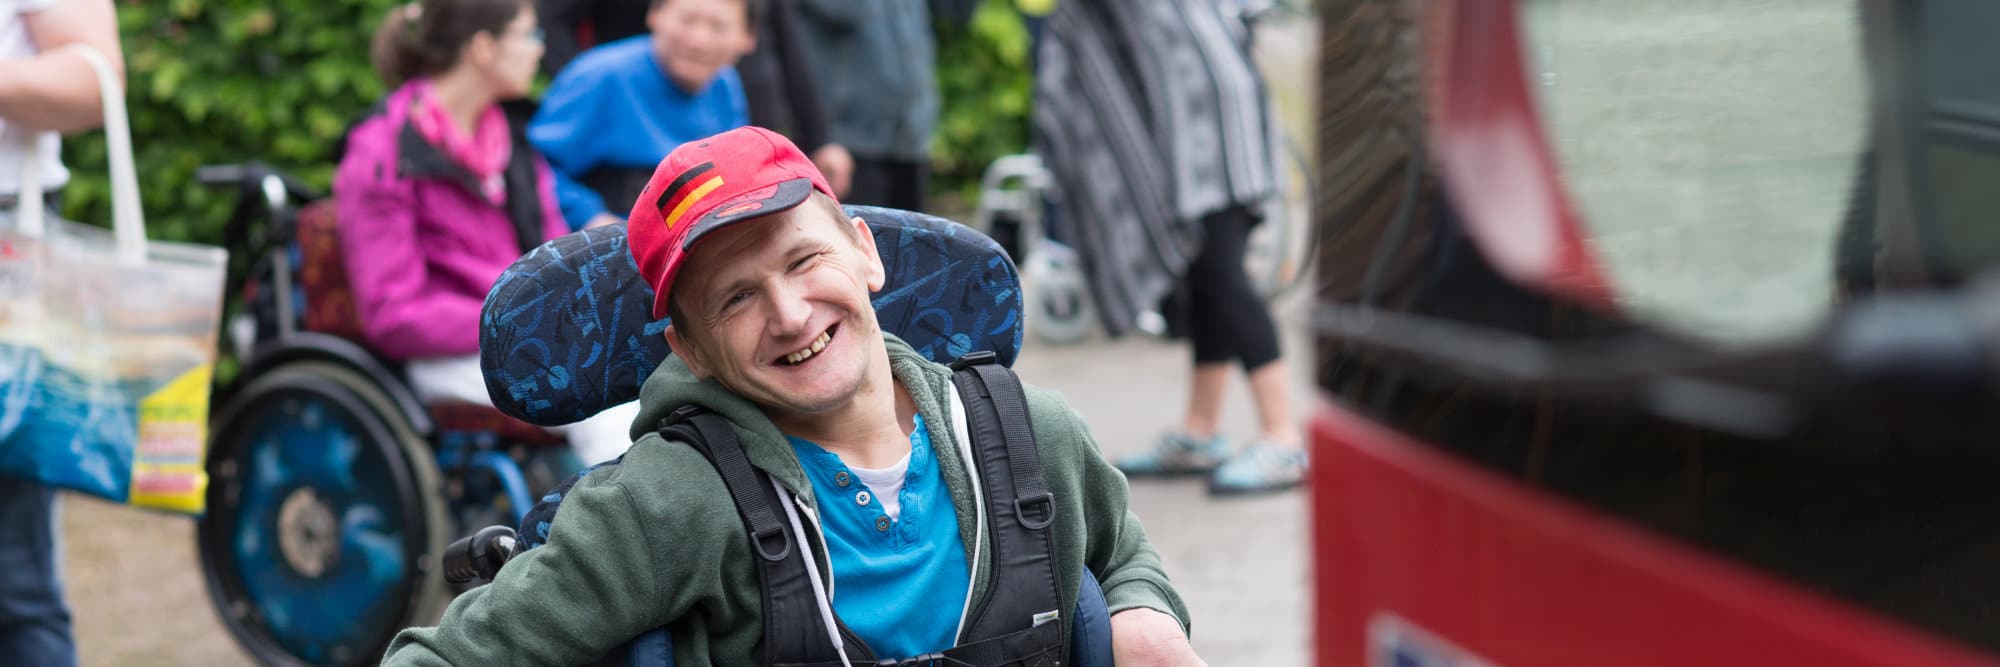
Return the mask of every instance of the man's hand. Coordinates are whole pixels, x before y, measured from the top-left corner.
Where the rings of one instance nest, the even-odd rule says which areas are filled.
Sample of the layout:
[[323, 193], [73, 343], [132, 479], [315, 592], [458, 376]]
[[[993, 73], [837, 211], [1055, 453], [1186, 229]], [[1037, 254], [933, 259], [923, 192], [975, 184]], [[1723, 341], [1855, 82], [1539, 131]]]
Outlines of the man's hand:
[[601, 213], [595, 216], [584, 225], [583, 229], [588, 229], [606, 226], [625, 221], [621, 217], [607, 213]]
[[1134, 608], [1114, 614], [1111, 619], [1114, 660], [1119, 667], [1142, 666], [1193, 666], [1206, 667], [1206, 663], [1196, 655], [1186, 637], [1179, 622], [1172, 616], [1148, 608]]
[[844, 198], [850, 189], [854, 166], [854, 160], [850, 153], [840, 144], [830, 143], [814, 151], [810, 159], [826, 177], [836, 199]]

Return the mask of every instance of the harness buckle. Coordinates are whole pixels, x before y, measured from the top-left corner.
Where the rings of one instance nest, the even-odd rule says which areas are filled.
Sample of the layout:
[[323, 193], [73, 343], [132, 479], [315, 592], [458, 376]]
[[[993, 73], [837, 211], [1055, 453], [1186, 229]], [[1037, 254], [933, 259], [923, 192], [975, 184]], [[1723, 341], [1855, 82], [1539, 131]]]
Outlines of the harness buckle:
[[665, 420], [667, 426], [688, 422], [705, 411], [703, 407], [690, 403], [678, 407], [668, 414]]
[[967, 353], [953, 360], [947, 366], [955, 372], [972, 366], [997, 363], [999, 357], [994, 352], [987, 350], [980, 350]]
[[940, 652], [919, 655], [904, 659], [882, 659], [875, 663], [877, 667], [932, 667], [947, 659], [945, 653]]
[[1022, 524], [1028, 528], [1037, 530], [1045, 528], [1052, 523], [1054, 518], [1053, 503], [1053, 494], [1047, 491], [1043, 491], [1035, 495], [1017, 498], [1014, 503], [1017, 514]]
[[760, 556], [768, 561], [775, 562], [781, 561], [790, 555], [792, 547], [789, 537], [782, 526], [775, 526], [752, 535], [753, 541]]

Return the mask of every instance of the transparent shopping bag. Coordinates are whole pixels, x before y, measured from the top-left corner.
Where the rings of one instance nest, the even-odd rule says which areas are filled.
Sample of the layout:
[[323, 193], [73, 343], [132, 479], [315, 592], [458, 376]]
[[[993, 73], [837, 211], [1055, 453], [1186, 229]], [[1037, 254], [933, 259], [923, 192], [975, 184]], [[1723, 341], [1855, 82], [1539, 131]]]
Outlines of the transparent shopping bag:
[[[122, 101], [100, 54], [83, 49], [100, 74], [106, 102], [106, 129], [111, 158], [114, 222], [112, 231], [58, 219], [43, 211], [38, 197], [23, 196], [18, 210], [0, 213], [0, 475], [71, 489], [143, 507], [200, 514], [207, 486], [203, 466], [210, 391], [227, 258], [221, 248], [145, 240]], [[41, 192], [37, 160], [24, 160], [22, 193]]]

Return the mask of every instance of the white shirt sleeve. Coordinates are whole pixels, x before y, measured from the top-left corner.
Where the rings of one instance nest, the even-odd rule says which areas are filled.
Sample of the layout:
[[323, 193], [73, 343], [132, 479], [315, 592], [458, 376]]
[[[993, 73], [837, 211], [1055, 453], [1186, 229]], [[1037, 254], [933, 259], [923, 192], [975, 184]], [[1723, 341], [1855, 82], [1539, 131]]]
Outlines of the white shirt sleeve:
[[0, 0], [0, 8], [7, 8], [5, 13], [20, 14], [26, 14], [35, 13], [53, 7], [62, 0]]

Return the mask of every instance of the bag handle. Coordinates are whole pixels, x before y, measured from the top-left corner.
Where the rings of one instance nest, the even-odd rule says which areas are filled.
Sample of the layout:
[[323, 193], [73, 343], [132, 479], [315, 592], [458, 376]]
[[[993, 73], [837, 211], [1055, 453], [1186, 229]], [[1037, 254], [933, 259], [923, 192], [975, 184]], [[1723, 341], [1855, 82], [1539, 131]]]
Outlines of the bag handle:
[[[102, 101], [112, 197], [114, 239], [119, 263], [131, 266], [142, 265], [146, 260], [143, 212], [140, 203], [124, 93], [106, 56], [93, 47], [79, 42], [63, 46], [83, 58], [93, 71], [98, 82]], [[44, 233], [45, 217], [38, 133], [29, 133], [24, 143], [26, 150], [22, 165], [16, 217], [19, 230], [26, 235], [39, 238]]]

